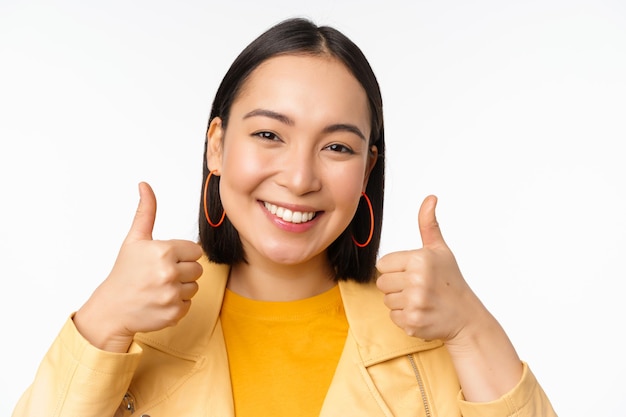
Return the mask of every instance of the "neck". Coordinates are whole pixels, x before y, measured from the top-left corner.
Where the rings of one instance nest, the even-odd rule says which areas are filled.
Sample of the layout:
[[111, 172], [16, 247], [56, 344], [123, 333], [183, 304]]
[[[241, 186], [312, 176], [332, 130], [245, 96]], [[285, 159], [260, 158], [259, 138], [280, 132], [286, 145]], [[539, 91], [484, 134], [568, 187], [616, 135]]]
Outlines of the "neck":
[[248, 263], [240, 263], [232, 266], [227, 286], [232, 291], [247, 298], [263, 301], [291, 301], [303, 299], [318, 295], [330, 289], [335, 285], [334, 272], [327, 259], [326, 254], [323, 253], [303, 264], [291, 265], [276, 264], [258, 259], [248, 259]]

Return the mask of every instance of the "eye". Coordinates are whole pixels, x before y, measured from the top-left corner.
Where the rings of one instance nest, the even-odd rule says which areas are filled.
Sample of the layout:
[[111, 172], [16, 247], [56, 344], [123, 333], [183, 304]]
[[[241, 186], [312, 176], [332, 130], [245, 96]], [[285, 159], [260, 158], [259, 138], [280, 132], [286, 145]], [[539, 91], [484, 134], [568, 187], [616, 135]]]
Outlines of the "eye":
[[269, 141], [277, 141], [281, 139], [274, 133], [269, 131], [261, 131], [253, 133], [253, 136], [256, 136], [262, 139]]
[[340, 144], [336, 143], [334, 144], [329, 145], [325, 148], [327, 149], [334, 152], [343, 153], [353, 154], [354, 152], [352, 149], [347, 146]]

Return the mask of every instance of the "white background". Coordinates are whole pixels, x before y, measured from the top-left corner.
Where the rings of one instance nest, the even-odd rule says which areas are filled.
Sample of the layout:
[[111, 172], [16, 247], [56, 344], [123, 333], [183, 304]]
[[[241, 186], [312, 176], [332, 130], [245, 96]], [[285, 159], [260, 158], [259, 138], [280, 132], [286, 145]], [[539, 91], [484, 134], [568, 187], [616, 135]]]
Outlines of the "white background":
[[160, 201], [154, 237], [196, 239], [196, 216], [199, 197], [203, 138], [213, 94], [226, 69], [242, 48], [262, 31], [286, 17], [303, 16], [337, 27], [362, 47], [379, 78], [385, 103], [388, 167], [387, 196], [382, 253], [419, 246], [416, 213], [423, 198], [432, 192], [440, 197], [438, 218], [468, 282], [508, 331], [522, 358], [530, 363], [560, 416], [626, 416], [626, 363], [623, 345], [626, 232], [625, 150], [626, 126], [626, 2], [616, 0], [466, 1], [347, 2], [321, 0], [305, 2], [283, 1], [34, 1], [0, 0], [0, 328], [2, 332], [0, 363], [0, 415], [7, 416], [34, 376], [38, 363], [69, 314], [78, 308], [107, 274], [134, 215], [139, 180], [151, 182]]

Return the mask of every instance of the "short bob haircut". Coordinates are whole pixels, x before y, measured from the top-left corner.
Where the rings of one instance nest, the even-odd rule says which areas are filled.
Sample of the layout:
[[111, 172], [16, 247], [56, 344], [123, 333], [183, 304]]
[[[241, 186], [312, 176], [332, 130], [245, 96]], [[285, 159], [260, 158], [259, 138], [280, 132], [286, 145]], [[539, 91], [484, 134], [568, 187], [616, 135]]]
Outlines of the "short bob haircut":
[[[329, 260], [334, 268], [337, 280], [371, 281], [375, 275], [375, 264], [380, 242], [383, 208], [384, 184], [384, 135], [382, 101], [379, 85], [368, 61], [360, 49], [342, 33], [332, 27], [315, 25], [311, 21], [300, 18], [292, 18], [281, 22], [267, 30], [246, 47], [234, 61], [221, 82], [213, 102], [209, 123], [216, 117], [221, 117], [223, 129], [227, 129], [231, 107], [247, 78], [263, 62], [275, 56], [286, 55], [329, 56], [336, 58], [348, 68], [365, 90], [369, 103], [371, 126], [369, 145], [378, 147], [378, 159], [369, 177], [366, 192], [371, 201], [374, 213], [374, 231], [370, 244], [363, 248], [356, 247], [353, 237], [360, 242], [366, 242], [370, 229], [370, 217], [367, 205], [362, 197], [355, 215], [349, 225], [327, 250]], [[247, 260], [237, 231], [229, 220], [227, 215], [222, 225], [215, 227], [210, 226], [205, 218], [204, 203], [201, 197], [199, 219], [200, 244], [211, 262], [233, 265]], [[223, 213], [219, 192], [219, 177], [213, 176], [209, 184], [207, 210], [212, 221], [217, 221]], [[206, 141], [203, 162], [203, 188], [209, 172], [206, 155], [207, 147]]]

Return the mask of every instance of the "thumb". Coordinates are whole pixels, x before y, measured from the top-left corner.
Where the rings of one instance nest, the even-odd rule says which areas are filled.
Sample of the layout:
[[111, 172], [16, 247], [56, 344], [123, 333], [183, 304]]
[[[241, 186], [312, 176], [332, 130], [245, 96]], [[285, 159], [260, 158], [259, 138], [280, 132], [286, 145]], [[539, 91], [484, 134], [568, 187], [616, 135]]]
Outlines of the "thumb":
[[140, 200], [129, 232], [126, 238], [125, 242], [129, 242], [141, 240], [152, 240], [152, 233], [155, 221], [157, 204], [155, 195], [152, 189], [148, 183], [142, 182], [139, 185]]
[[418, 216], [418, 221], [421, 239], [424, 247], [431, 247], [445, 244], [439, 225], [436, 218], [435, 211], [438, 199], [433, 194], [425, 198], [420, 208]]

